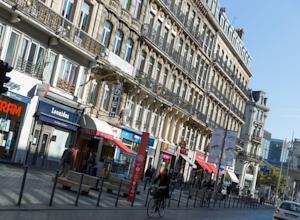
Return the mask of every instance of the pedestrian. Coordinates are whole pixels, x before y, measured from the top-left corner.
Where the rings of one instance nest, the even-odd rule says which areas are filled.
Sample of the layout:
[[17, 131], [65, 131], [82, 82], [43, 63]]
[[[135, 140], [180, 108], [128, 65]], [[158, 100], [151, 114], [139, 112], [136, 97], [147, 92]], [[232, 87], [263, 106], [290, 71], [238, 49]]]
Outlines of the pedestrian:
[[67, 174], [70, 168], [71, 168], [71, 164], [73, 160], [73, 152], [72, 145], [68, 145], [68, 148], [64, 150], [63, 155], [62, 155], [60, 164], [61, 168], [59, 175], [60, 176], [61, 176], [65, 177]]
[[149, 183], [151, 182], [153, 175], [154, 172], [151, 166], [151, 164], [146, 171], [145, 173], [144, 186], [144, 191], [145, 191], [148, 184]]
[[90, 175], [94, 176], [95, 173], [94, 170], [96, 163], [96, 157], [94, 152], [92, 153], [91, 153], [87, 161], [87, 164], [86, 173]]

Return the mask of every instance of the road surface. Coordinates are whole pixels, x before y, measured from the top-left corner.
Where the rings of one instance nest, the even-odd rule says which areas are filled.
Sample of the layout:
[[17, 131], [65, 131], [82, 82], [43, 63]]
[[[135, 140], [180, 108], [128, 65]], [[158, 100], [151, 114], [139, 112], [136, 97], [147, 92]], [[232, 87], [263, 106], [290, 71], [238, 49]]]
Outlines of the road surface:
[[[74, 209], [70, 210], [45, 210], [37, 211], [39, 210], [31, 211], [26, 210], [22, 211], [10, 211], [0, 210], [0, 220], [121, 220], [139, 220], [148, 219], [146, 215], [145, 209], [111, 209], [83, 210]], [[180, 210], [176, 209], [167, 210], [166, 214], [163, 220], [233, 220], [271, 220], [273, 210], [269, 209], [184, 209]]]

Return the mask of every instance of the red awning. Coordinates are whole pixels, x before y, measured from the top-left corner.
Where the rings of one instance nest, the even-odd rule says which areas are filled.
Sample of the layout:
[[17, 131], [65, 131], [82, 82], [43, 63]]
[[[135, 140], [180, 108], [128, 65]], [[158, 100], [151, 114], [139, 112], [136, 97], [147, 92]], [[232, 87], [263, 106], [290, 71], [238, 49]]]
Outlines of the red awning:
[[125, 152], [123, 153], [131, 154], [131, 155], [135, 154], [133, 151], [122, 142], [113, 138], [112, 141], [115, 145], [121, 149], [121, 151]]
[[200, 157], [196, 157], [196, 160], [197, 162], [203, 169], [209, 171], [207, 172], [212, 172], [212, 170], [208, 164], [202, 159]]
[[[211, 169], [213, 173], [217, 174], [218, 170], [217, 166], [214, 164], [209, 162], [207, 163], [208, 165]], [[219, 176], [222, 176], [223, 174], [219, 172]]]

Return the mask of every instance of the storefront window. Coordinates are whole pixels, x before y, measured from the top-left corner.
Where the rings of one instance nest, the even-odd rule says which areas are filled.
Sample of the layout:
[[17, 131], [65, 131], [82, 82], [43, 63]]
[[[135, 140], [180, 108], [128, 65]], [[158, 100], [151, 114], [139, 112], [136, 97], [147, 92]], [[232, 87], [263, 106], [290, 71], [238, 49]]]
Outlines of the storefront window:
[[22, 123], [26, 109], [26, 104], [0, 95], [0, 104], [2, 107], [0, 110], [0, 159], [5, 160], [12, 160], [17, 147], [16, 142], [18, 137], [18, 133]]

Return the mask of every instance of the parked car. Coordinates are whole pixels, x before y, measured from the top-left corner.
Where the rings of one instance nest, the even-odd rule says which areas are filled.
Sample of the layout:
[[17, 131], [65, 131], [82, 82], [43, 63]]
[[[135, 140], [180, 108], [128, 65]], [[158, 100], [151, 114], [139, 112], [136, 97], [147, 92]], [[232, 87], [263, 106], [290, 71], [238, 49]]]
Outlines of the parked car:
[[273, 217], [273, 220], [291, 220], [300, 219], [300, 203], [295, 202], [291, 201], [283, 201], [275, 210]]

